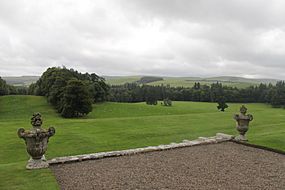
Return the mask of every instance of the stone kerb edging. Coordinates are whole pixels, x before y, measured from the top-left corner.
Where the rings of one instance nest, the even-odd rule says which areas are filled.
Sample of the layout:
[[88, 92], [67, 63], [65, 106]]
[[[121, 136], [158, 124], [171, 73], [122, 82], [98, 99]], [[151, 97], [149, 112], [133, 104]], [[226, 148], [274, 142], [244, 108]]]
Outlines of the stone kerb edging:
[[124, 150], [119, 151], [103, 152], [89, 154], [77, 155], [73, 156], [59, 157], [48, 160], [48, 163], [51, 165], [55, 164], [59, 164], [75, 162], [87, 160], [91, 160], [100, 159], [108, 157], [114, 157], [128, 155], [132, 155], [142, 153], [157, 151], [167, 150], [177, 148], [188, 147], [205, 144], [213, 144], [233, 140], [234, 136], [221, 133], [217, 133], [216, 136], [212, 137], [200, 137], [196, 140], [188, 141], [190, 140], [184, 140], [180, 143], [172, 143], [167, 145], [151, 146], [140, 148]]

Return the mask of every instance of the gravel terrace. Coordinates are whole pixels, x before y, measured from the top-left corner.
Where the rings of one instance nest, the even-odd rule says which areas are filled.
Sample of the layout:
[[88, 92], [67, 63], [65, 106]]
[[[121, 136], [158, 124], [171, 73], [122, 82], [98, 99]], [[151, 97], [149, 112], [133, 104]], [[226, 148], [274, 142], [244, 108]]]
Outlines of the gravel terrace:
[[147, 190], [154, 189], [199, 189], [203, 190], [207, 189], [244, 190], [250, 189], [263, 190], [285, 190], [285, 156], [272, 152], [245, 146], [230, 142], [216, 144], [195, 146], [164, 151], [153, 152], [128, 156], [115, 157], [67, 164], [55, 165], [51, 167], [62, 190], [113, 189], [120, 189], [124, 190], [131, 189], [143, 189]]

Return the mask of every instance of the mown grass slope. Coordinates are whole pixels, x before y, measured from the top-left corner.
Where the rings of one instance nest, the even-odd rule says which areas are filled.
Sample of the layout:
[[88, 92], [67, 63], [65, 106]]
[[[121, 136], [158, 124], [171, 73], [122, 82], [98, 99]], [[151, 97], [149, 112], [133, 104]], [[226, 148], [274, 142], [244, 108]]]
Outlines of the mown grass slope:
[[[0, 100], [0, 189], [57, 189], [58, 187], [54, 178], [49, 169], [45, 169], [36, 171], [29, 171], [25, 170], [25, 165], [28, 158], [23, 140], [17, 137], [17, 129], [21, 127], [28, 129], [31, 127], [30, 122], [30, 118], [33, 112], [38, 112], [42, 113], [44, 121], [43, 126], [45, 128], [52, 125], [56, 128], [56, 135], [50, 139], [49, 148], [46, 154], [47, 158], [70, 155], [104, 151], [117, 150], [178, 142], [184, 139], [194, 139], [200, 136], [212, 136], [218, 132], [222, 132], [230, 134], [236, 134], [235, 127], [235, 123], [231, 116], [238, 111], [240, 104], [229, 104], [229, 108], [224, 112], [217, 111], [215, 103], [183, 102], [173, 102], [173, 107], [155, 106], [150, 106], [143, 103], [110, 103], [110, 102], [94, 105], [94, 110], [87, 117], [78, 119], [66, 119], [59, 117], [57, 113], [47, 104], [45, 97], [29, 96], [2, 96]], [[247, 104], [250, 113], [254, 114], [254, 120], [251, 124], [248, 134], [250, 142], [278, 149], [285, 150], [285, 109], [274, 109], [267, 105], [263, 104]], [[40, 176], [40, 180], [35, 180], [36, 176]]]

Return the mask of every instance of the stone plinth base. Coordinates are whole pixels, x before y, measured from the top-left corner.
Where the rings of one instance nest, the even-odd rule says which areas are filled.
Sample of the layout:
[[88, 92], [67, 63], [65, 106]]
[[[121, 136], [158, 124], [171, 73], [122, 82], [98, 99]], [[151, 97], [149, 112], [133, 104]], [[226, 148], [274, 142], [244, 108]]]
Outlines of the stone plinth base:
[[243, 135], [238, 135], [240, 136], [236, 136], [235, 139], [235, 140], [240, 141], [248, 141], [246, 137]]
[[48, 168], [49, 166], [48, 162], [45, 161], [47, 160], [39, 159], [36, 160], [31, 158], [28, 162], [26, 166], [26, 168], [31, 170], [32, 169], [37, 169]]

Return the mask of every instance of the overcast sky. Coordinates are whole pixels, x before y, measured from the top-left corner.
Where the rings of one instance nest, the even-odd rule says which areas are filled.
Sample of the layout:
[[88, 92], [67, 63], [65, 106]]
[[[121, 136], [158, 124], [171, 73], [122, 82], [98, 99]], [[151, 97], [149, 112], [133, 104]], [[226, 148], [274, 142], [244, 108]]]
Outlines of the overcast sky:
[[100, 75], [152, 75], [175, 76], [217, 76], [226, 75], [259, 78], [272, 78], [285, 79], [285, 0], [279, 0], [141, 0], [0, 0], [0, 76], [40, 75], [49, 67], [62, 65], [84, 72], [94, 72]]

